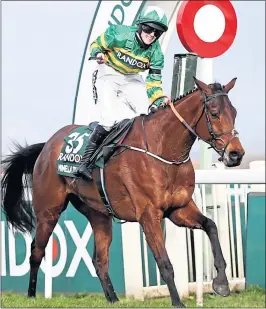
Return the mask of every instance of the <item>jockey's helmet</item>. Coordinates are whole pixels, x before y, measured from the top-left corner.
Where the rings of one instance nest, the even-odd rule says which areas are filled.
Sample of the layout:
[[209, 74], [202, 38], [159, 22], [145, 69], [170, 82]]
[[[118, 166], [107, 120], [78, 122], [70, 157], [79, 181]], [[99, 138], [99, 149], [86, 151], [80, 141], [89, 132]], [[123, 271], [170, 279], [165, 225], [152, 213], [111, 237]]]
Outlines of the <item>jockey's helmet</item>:
[[140, 25], [144, 24], [149, 26], [160, 31], [164, 32], [168, 30], [168, 24], [167, 17], [164, 11], [160, 8], [156, 6], [149, 6], [143, 10], [140, 14], [138, 18], [136, 24]]

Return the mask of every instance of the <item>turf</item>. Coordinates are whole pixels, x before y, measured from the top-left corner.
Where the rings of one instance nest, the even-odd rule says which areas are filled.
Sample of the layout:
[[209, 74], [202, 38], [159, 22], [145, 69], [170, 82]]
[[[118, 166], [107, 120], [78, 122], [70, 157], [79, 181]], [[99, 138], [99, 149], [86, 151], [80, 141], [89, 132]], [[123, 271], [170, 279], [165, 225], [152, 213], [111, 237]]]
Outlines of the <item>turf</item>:
[[[36, 299], [29, 299], [24, 295], [11, 292], [6, 292], [1, 295], [1, 307], [28, 308], [32, 307], [37, 308], [171, 308], [171, 302], [169, 297], [151, 299], [147, 299], [144, 301], [138, 301], [120, 296], [120, 302], [112, 304], [107, 303], [103, 295], [93, 295], [85, 293], [71, 294], [72, 295], [57, 294], [53, 295], [52, 299], [45, 299], [42, 294], [37, 295]], [[233, 293], [228, 297], [225, 298], [208, 294], [204, 294], [204, 308], [265, 308], [265, 290], [258, 287], [248, 287], [245, 291], [238, 293]], [[191, 295], [188, 300], [184, 300], [184, 304], [189, 308], [197, 307], [196, 303], [195, 296]]]

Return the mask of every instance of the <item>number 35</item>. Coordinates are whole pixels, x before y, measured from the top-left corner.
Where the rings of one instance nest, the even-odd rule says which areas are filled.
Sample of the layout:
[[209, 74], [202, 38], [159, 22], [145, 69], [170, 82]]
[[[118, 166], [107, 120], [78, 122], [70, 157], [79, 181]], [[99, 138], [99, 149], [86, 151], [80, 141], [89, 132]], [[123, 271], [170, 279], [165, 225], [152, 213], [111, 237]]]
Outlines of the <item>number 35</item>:
[[[88, 136], [91, 135], [87, 133], [81, 134], [76, 132], [69, 135], [70, 139], [68, 140], [68, 144], [65, 149], [66, 154], [67, 153], [71, 153], [72, 152], [77, 154], [82, 147], [84, 142], [84, 136]], [[73, 143], [74, 141], [78, 142], [77, 146], [75, 147], [74, 148]]]

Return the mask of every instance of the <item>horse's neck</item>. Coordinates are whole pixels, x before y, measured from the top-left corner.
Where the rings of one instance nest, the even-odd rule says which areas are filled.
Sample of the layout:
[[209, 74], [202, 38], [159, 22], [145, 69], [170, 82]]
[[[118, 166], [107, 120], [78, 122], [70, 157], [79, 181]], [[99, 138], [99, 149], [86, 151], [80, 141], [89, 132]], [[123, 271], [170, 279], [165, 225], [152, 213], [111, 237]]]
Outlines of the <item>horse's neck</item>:
[[[149, 149], [166, 158], [179, 161], [187, 158], [195, 139], [188, 130], [178, 119], [169, 106], [164, 110], [159, 112], [149, 124], [148, 128], [150, 140], [152, 136], [152, 147]], [[202, 111], [201, 95], [199, 90], [181, 99], [178, 104], [175, 104], [175, 108], [178, 112], [191, 127], [195, 126], [199, 118]]]

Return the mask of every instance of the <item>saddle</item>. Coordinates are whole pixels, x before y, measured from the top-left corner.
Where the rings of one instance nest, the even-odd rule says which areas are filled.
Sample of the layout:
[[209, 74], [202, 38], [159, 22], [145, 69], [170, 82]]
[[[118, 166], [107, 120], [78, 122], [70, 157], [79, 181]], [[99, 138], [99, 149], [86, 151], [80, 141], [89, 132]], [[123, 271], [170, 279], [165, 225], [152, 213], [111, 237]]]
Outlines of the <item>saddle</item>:
[[[110, 132], [103, 141], [98, 147], [90, 159], [90, 164], [92, 164], [96, 162], [102, 158], [104, 164], [109, 160], [114, 153], [116, 149], [116, 145], [122, 142], [129, 131], [135, 119], [131, 119], [125, 119], [118, 123], [114, 125]], [[98, 122], [94, 121], [96, 122], [91, 122], [88, 127], [92, 132], [94, 129], [98, 124]]]

